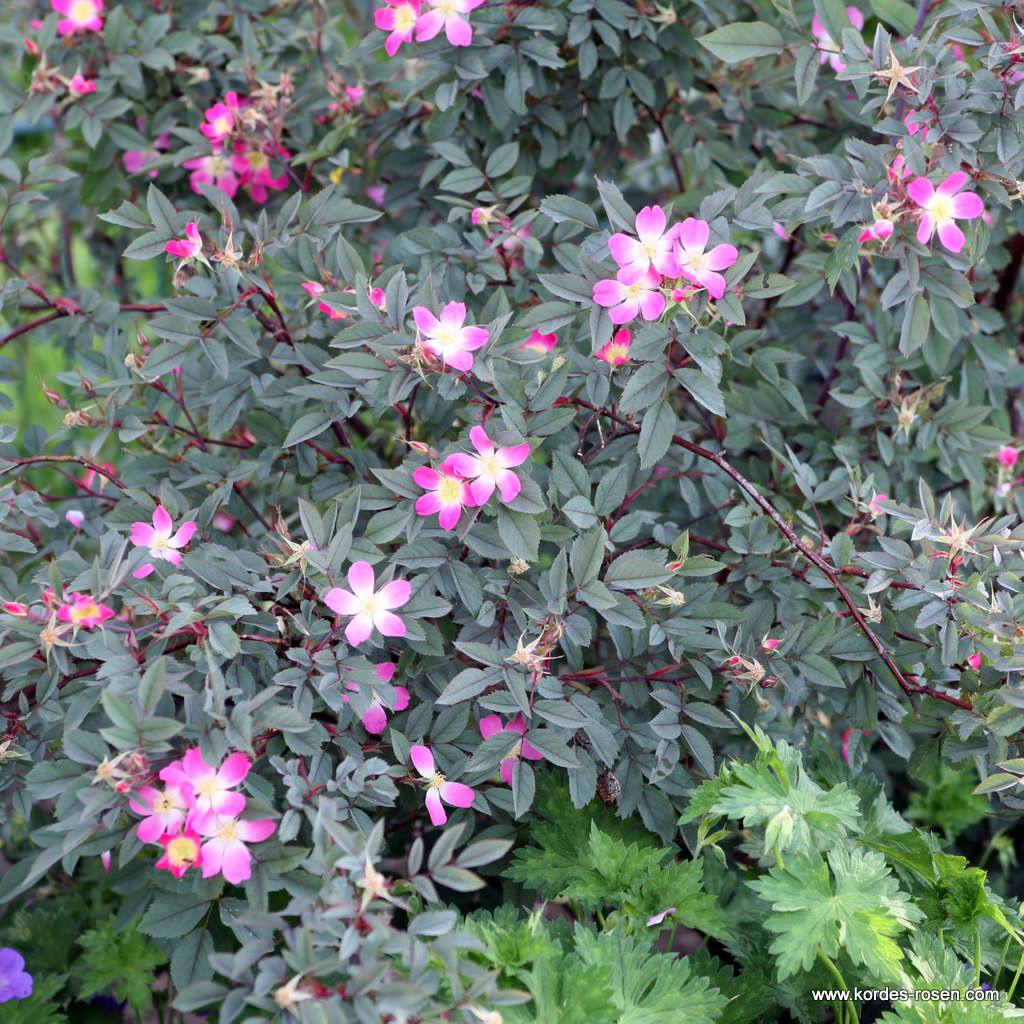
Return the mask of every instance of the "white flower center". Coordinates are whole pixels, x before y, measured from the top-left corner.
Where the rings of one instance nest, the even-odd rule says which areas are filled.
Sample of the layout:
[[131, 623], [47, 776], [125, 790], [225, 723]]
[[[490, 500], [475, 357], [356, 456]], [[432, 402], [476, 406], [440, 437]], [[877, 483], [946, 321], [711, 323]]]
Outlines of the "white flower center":
[[394, 27], [396, 31], [404, 33], [410, 32], [415, 27], [416, 19], [416, 14], [413, 8], [408, 4], [402, 4], [395, 9], [394, 18]]
[[167, 847], [167, 853], [170, 863], [176, 867], [194, 862], [198, 854], [198, 846], [193, 839], [185, 837], [179, 837], [172, 840]]
[[694, 273], [699, 273], [708, 270], [708, 258], [706, 253], [702, 252], [687, 252], [685, 257], [684, 264], [687, 269]]
[[196, 785], [196, 791], [200, 796], [207, 797], [212, 797], [217, 791], [217, 783], [215, 777], [211, 775], [205, 778]]
[[218, 828], [218, 837], [227, 842], [233, 842], [238, 840], [238, 834], [235, 822], [228, 821], [221, 824]]
[[443, 476], [438, 484], [436, 493], [442, 504], [447, 505], [461, 504], [463, 490], [463, 485], [461, 481], [453, 477], [447, 476]]
[[954, 221], [954, 200], [952, 196], [936, 193], [930, 201], [928, 209], [933, 219], [939, 224], [944, 224]]
[[429, 781], [429, 787], [432, 789], [440, 789], [444, 784], [446, 780], [444, 775], [439, 772], [434, 772]]
[[436, 346], [443, 351], [458, 345], [459, 329], [449, 324], [441, 323], [436, 330], [432, 339]]
[[96, 13], [93, 0], [75, 0], [70, 9], [69, 15], [69, 19], [75, 22], [83, 23], [92, 19]]
[[361, 603], [360, 614], [368, 615], [372, 618], [382, 610], [379, 599], [378, 594], [372, 594], [365, 597], [361, 598]]
[[495, 452], [480, 458], [479, 464], [481, 475], [492, 477], [496, 477], [503, 472], [503, 468]]

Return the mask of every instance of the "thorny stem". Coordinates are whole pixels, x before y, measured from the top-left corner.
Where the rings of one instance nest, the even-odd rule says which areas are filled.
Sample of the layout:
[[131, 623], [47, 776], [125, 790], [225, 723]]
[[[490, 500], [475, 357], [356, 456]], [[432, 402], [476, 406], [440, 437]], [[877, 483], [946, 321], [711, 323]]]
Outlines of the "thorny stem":
[[[804, 543], [788, 522], [767, 498], [718, 452], [714, 452], [675, 434], [671, 443], [715, 465], [733, 480], [748, 497], [773, 523], [800, 554], [824, 575], [848, 610], [853, 621], [868, 640], [893, 677], [914, 705], [914, 696], [921, 694], [930, 696], [966, 710], [973, 710], [970, 703], [922, 684], [912, 683], [897, 666], [890, 653], [869, 624], [840, 578], [839, 571], [812, 548]], [[605, 409], [600, 409], [581, 399], [573, 398], [570, 403], [607, 417], [625, 430], [636, 433], [640, 431], [639, 426]]]
[[126, 489], [126, 484], [110, 471], [84, 456], [74, 455], [39, 455], [12, 459], [0, 459], [0, 477], [8, 470], [3, 468], [2, 463], [6, 463], [12, 466], [26, 466], [35, 464], [56, 463], [77, 463], [99, 474], [108, 480], [121, 491]]

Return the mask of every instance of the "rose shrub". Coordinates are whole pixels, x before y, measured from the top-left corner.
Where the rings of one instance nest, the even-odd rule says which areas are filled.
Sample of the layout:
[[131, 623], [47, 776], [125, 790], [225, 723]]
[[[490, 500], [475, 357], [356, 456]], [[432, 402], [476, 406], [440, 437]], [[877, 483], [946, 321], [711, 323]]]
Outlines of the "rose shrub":
[[[984, 1021], [1021, 1018], [1024, 933], [1013, 839], [1024, 801], [1024, 492], [1020, 476], [1024, 230], [1024, 33], [1014, 4], [996, 0], [729, 0], [627, 4], [617, 0], [16, 1], [3, 11], [3, 37], [20, 55], [0, 77], [0, 411], [0, 943], [0, 1021], [187, 1020], [508, 1024]], [[993, 990], [989, 1002], [865, 999], [855, 988], [976, 990]]]

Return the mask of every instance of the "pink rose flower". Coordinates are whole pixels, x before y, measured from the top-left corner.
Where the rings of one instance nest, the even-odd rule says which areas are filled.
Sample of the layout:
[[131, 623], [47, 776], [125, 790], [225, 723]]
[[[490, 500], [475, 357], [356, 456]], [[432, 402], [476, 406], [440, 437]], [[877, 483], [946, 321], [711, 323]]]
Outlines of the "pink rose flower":
[[609, 240], [609, 248], [613, 257], [620, 268], [618, 279], [627, 284], [647, 274], [651, 269], [668, 278], [678, 277], [679, 271], [673, 251], [674, 242], [683, 226], [675, 225], [667, 230], [667, 219], [664, 210], [657, 206], [648, 206], [641, 209], [636, 217], [635, 223], [637, 238], [621, 233], [614, 233]]
[[204, 111], [205, 122], [200, 126], [200, 130], [213, 144], [219, 144], [235, 130], [237, 115], [243, 105], [236, 92], [231, 91], [226, 94], [223, 102], [218, 102]]
[[202, 864], [201, 837], [191, 826], [187, 826], [175, 834], [166, 833], [158, 839], [164, 850], [164, 854], [155, 864], [156, 868], [169, 870], [174, 877], [180, 879], [192, 867], [198, 867]]
[[269, 190], [280, 191], [288, 187], [289, 179], [287, 172], [275, 177], [271, 172], [271, 155], [284, 162], [290, 158], [290, 152], [279, 146], [274, 153], [269, 154], [260, 148], [247, 146], [241, 142], [237, 142], [231, 160], [231, 168], [239, 177], [239, 183], [256, 203], [264, 204], [269, 200]]
[[[531, 760], [543, 760], [543, 755], [526, 740], [521, 740], [503, 758], [500, 764], [499, 775], [505, 783], [511, 785], [514, 766], [517, 760], [521, 757]], [[487, 739], [501, 732], [511, 732], [523, 736], [528, 728], [520, 713], [505, 725], [498, 714], [493, 714], [480, 719], [479, 728], [483, 738]]]
[[51, 8], [63, 17], [59, 19], [58, 26], [59, 35], [66, 36], [82, 32], [100, 32], [103, 27], [103, 0], [51, 0]]
[[[388, 711], [379, 695], [373, 692], [371, 704], [361, 719], [364, 728], [369, 734], [378, 735], [384, 732], [388, 719]], [[409, 705], [411, 696], [407, 688], [400, 685], [394, 685], [395, 697], [394, 708], [396, 712], [405, 710]], [[376, 665], [376, 675], [381, 682], [390, 683], [398, 667], [392, 662], [386, 662]], [[350, 683], [347, 688], [352, 692], [359, 692], [358, 684]], [[349, 698], [343, 697], [344, 702]]]
[[466, 808], [472, 805], [475, 794], [473, 789], [467, 785], [446, 780], [445, 776], [436, 770], [433, 754], [425, 745], [413, 745], [410, 749], [410, 757], [415, 768], [421, 777], [430, 781], [425, 801], [432, 825], [443, 826], [447, 821], [447, 815], [442, 802], [455, 807]]
[[968, 180], [965, 172], [958, 171], [951, 174], [936, 188], [929, 179], [922, 177], [915, 179], [908, 187], [907, 194], [922, 210], [916, 238], [922, 244], [928, 244], [936, 230], [943, 246], [954, 253], [960, 253], [966, 238], [954, 219], [972, 220], [981, 217], [984, 211], [982, 200], [975, 192], [960, 192]]
[[200, 184], [212, 185], [223, 192], [230, 198], [234, 197], [239, 187], [239, 179], [232, 168], [230, 160], [218, 150], [213, 153], [185, 161], [182, 166], [191, 172], [189, 178], [190, 188], [197, 194], [201, 194]]
[[968, 656], [967, 660], [970, 667], [975, 671], [979, 670], [982, 666], [983, 657], [981, 653], [977, 651]]
[[136, 826], [136, 835], [143, 843], [157, 843], [165, 833], [175, 834], [179, 832], [185, 823], [192, 805], [192, 793], [191, 786], [187, 784], [165, 786], [163, 791], [151, 786], [142, 786], [129, 801], [131, 809], [145, 818]]
[[878, 219], [872, 224], [866, 227], [857, 240], [861, 242], [876, 241], [883, 241], [889, 238], [893, 234], [894, 226], [892, 221], [887, 219]]
[[999, 463], [1006, 468], [1010, 468], [1014, 467], [1018, 460], [1019, 452], [1017, 448], [1007, 445], [1002, 447], [997, 451], [996, 456]]
[[681, 272], [684, 277], [707, 289], [710, 296], [719, 300], [725, 293], [726, 283], [724, 278], [719, 272], [733, 265], [738, 257], [738, 250], [730, 244], [719, 244], [709, 251], [705, 252], [710, 235], [710, 227], [708, 222], [690, 217], [683, 222], [678, 238], [677, 261]]
[[[819, 59], [820, 65], [828, 62], [836, 74], [846, 69], [846, 64], [841, 58], [841, 48], [829, 35], [819, 17], [815, 15], [812, 20], [812, 33], [818, 41]], [[851, 25], [859, 31], [863, 29], [865, 21], [863, 13], [855, 7], [850, 6], [845, 9]]]
[[449, 43], [453, 46], [459, 47], [471, 45], [472, 39], [472, 30], [467, 16], [470, 12], [483, 4], [486, 0], [427, 0], [427, 5], [430, 9], [419, 16], [416, 22], [416, 40], [421, 42], [430, 40], [437, 36], [443, 28]]
[[903, 155], [897, 155], [888, 166], [887, 171], [887, 176], [890, 182], [895, 183], [903, 179], [909, 172]]
[[[344, 310], [336, 310], [327, 303], [319, 300], [318, 305], [319, 311], [326, 314], [331, 320], [337, 320], [346, 319], [348, 315]], [[306, 281], [300, 285], [311, 297], [315, 298], [321, 294], [326, 290], [324, 286], [318, 282]]]
[[85, 78], [80, 74], [76, 74], [68, 81], [68, 89], [70, 94], [76, 96], [84, 96], [95, 92], [97, 88], [96, 82]]
[[65, 514], [66, 521], [76, 529], [80, 529], [86, 518], [85, 513], [77, 509], [68, 509]]
[[876, 492], [868, 503], [868, 510], [872, 519], [876, 518], [881, 515], [886, 514], [880, 503], [890, 500], [888, 495], [880, 492]]
[[210, 816], [198, 826], [198, 832], [204, 839], [201, 849], [201, 872], [203, 878], [209, 878], [219, 873], [231, 884], [241, 884], [252, 876], [252, 858], [246, 844], [260, 842], [271, 836], [277, 827], [272, 819], [249, 820], [231, 817]]
[[455, 454], [447, 461], [461, 478], [470, 481], [469, 488], [473, 505], [482, 506], [488, 501], [497, 487], [502, 503], [509, 504], [521, 491], [521, 480], [511, 469], [522, 464], [530, 457], [531, 449], [528, 443], [507, 447], [496, 448], [482, 426], [476, 425], [470, 429], [470, 440], [479, 455]]
[[[182, 558], [181, 549], [187, 546], [197, 528], [196, 521], [186, 520], [176, 532], [170, 515], [161, 504], [154, 510], [151, 524], [140, 521], [132, 523], [130, 538], [134, 546], [148, 548], [151, 559], [166, 561], [176, 568], [180, 563]], [[146, 578], [155, 570], [155, 566], [149, 562], [144, 564], [132, 574], [135, 579]]]
[[469, 371], [475, 362], [472, 352], [484, 346], [489, 340], [489, 330], [480, 326], [464, 326], [467, 314], [466, 306], [460, 302], [447, 302], [439, 319], [424, 306], [414, 306], [413, 317], [418, 330], [422, 334], [421, 343], [424, 350], [437, 357], [446, 365], [460, 371]]
[[322, 599], [337, 614], [352, 617], [345, 630], [346, 640], [355, 647], [370, 637], [375, 628], [384, 636], [399, 637], [406, 635], [406, 625], [392, 610], [406, 604], [411, 595], [411, 584], [405, 580], [393, 580], [376, 592], [374, 569], [366, 561], [357, 561], [350, 566], [347, 577], [351, 591], [336, 587], [328, 591]]
[[616, 332], [610, 341], [601, 347], [595, 355], [599, 359], [613, 366], [620, 366], [629, 362], [629, 353], [631, 345], [631, 334], [628, 329], [624, 328]]
[[656, 272], [650, 271], [628, 282], [623, 279], [630, 274], [620, 270], [615, 278], [600, 280], [593, 285], [593, 298], [596, 304], [609, 309], [609, 317], [615, 325], [627, 324], [641, 314], [646, 321], [656, 321], [665, 309], [666, 299], [659, 287], [661, 279]]
[[202, 252], [203, 241], [196, 223], [192, 222], [186, 226], [184, 239], [177, 239], [167, 242], [163, 248], [166, 253], [184, 260], [192, 260]]
[[81, 628], [95, 628], [114, 616], [114, 609], [98, 602], [87, 594], [75, 593], [69, 593], [65, 603], [58, 608], [58, 619]]
[[394, 56], [402, 45], [412, 41], [421, 9], [420, 0], [384, 0], [390, 6], [374, 10], [374, 21], [377, 28], [389, 33], [385, 43], [385, 49], [388, 56]]
[[543, 354], [549, 353], [557, 346], [557, 335], [554, 333], [544, 334], [535, 329], [531, 334], [527, 340], [518, 346], [520, 350], [528, 350]]
[[464, 508], [476, 505], [469, 485], [459, 472], [453, 456], [441, 463], [437, 470], [426, 466], [418, 467], [413, 474], [414, 482], [428, 492], [417, 499], [415, 506], [416, 513], [421, 516], [429, 516], [437, 512], [439, 525], [443, 530], [452, 530], [456, 527]]
[[208, 764], [196, 746], [187, 750], [183, 757], [161, 770], [159, 776], [164, 782], [177, 787], [192, 797], [190, 821], [198, 825], [208, 819], [222, 816], [235, 817], [245, 808], [245, 795], [234, 790], [246, 777], [251, 767], [251, 760], [243, 753], [232, 753], [217, 767]]

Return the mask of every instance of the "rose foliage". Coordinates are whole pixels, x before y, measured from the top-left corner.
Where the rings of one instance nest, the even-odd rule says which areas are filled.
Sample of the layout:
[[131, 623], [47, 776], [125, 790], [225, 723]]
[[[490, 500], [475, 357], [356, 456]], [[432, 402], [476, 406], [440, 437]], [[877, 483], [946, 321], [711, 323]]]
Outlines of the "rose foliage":
[[[1020, 1018], [1023, 935], [1012, 831], [1024, 807], [1024, 408], [1024, 212], [1024, 37], [1017, 5], [999, 0], [641, 0], [287, 0], [15, 0], [0, 13], [9, 58], [0, 77], [0, 717], [0, 1021], [51, 1022], [120, 1018], [231, 1021], [653, 1024], [776, 1021], [962, 1022]], [[854, 987], [980, 989], [995, 991], [989, 1002], [862, 1001]]]

